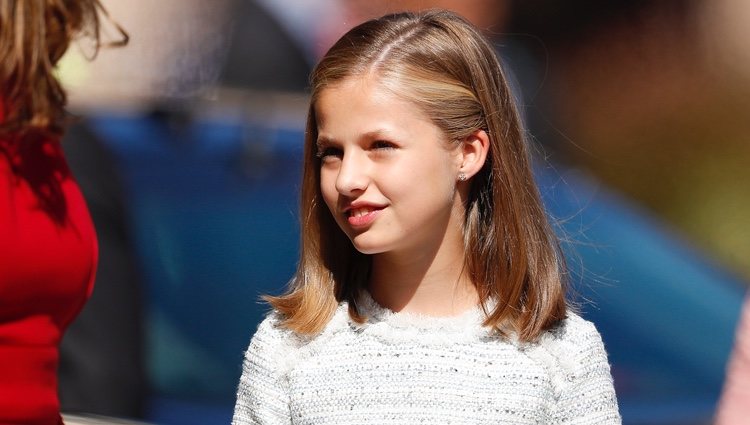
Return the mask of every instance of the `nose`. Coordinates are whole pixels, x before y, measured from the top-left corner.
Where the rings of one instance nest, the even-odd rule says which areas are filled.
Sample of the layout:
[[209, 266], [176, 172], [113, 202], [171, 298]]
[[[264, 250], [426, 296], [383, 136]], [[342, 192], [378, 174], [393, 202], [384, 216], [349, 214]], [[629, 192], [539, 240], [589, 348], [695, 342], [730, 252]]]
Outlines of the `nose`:
[[341, 194], [347, 196], [353, 196], [366, 190], [369, 180], [366, 162], [358, 152], [349, 150], [342, 159], [335, 184], [336, 190]]

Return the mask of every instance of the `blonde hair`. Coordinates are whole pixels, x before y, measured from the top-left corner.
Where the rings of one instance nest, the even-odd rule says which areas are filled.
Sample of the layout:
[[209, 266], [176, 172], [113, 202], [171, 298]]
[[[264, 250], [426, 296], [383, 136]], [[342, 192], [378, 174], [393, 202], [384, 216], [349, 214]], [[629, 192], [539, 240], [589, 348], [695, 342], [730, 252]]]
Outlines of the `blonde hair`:
[[[2, 93], [0, 97], [5, 115], [0, 123], [0, 130], [4, 134], [28, 134], [32, 137], [41, 133], [61, 134], [64, 126], [66, 95], [53, 70], [73, 39], [81, 34], [94, 40], [96, 50], [101, 45], [99, 37], [99, 13], [108, 16], [98, 0], [0, 0], [0, 80], [2, 84]], [[116, 23], [112, 22], [122, 35], [122, 39], [109, 44], [122, 45], [128, 42], [127, 33]]]
[[335, 222], [323, 201], [320, 189], [320, 160], [316, 154], [317, 127], [314, 106], [323, 90], [352, 76], [374, 75], [381, 84], [421, 108], [444, 133], [447, 140], [459, 141], [479, 129], [486, 131], [490, 140], [488, 157], [481, 171], [472, 178], [464, 222], [465, 269], [477, 289], [486, 317], [484, 324], [504, 335], [513, 332], [521, 341], [531, 341], [563, 319], [566, 313], [563, 257], [545, 214], [531, 170], [530, 160], [518, 113], [501, 67], [492, 48], [478, 30], [460, 16], [448, 11], [430, 11], [423, 14], [404, 13], [389, 15], [363, 23], [349, 31], [330, 49], [311, 74], [312, 93], [305, 136], [303, 180], [301, 190], [301, 252], [297, 271], [286, 294], [265, 299], [285, 317], [284, 325], [297, 333], [312, 334], [321, 331], [331, 318], [339, 302], [348, 301], [350, 316], [357, 321], [364, 320], [356, 306], [356, 300], [367, 285], [371, 264], [370, 256], [358, 252]]

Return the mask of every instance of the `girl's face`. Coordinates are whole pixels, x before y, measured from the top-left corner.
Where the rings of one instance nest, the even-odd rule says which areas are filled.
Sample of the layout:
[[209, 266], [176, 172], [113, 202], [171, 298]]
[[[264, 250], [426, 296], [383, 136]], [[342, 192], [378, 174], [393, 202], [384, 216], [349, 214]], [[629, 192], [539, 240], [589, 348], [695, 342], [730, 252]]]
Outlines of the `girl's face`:
[[394, 95], [380, 86], [375, 78], [351, 77], [322, 91], [315, 105], [318, 135], [318, 152], [321, 159], [320, 187], [325, 202], [340, 227], [351, 240], [356, 249], [365, 254], [394, 254], [417, 255], [436, 251], [447, 240], [461, 240], [461, 225], [463, 218], [463, 208], [456, 188], [457, 178], [461, 164], [460, 148], [447, 142], [441, 130], [413, 104]]

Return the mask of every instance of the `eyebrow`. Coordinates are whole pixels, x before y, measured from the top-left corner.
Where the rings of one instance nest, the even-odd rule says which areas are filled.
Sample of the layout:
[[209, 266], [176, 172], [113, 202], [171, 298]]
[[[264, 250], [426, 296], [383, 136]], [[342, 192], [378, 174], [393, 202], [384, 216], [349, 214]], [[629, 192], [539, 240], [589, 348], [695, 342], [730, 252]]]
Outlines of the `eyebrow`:
[[[359, 137], [360, 141], [361, 139], [368, 140], [379, 139], [385, 137], [387, 138], [390, 132], [386, 129], [382, 129], [378, 129], [366, 132]], [[324, 145], [336, 144], [338, 143], [336, 139], [328, 137], [324, 135], [320, 135], [319, 134], [315, 144], [319, 146]]]
[[333, 144], [335, 144], [335, 140], [328, 137], [319, 135], [315, 142], [316, 146], [320, 148], [321, 146], [325, 146]]

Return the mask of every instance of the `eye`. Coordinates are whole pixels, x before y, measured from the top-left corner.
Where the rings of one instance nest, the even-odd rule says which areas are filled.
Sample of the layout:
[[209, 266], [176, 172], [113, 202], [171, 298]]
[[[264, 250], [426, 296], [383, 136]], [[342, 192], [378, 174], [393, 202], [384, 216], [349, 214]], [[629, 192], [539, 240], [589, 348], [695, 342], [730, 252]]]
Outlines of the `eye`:
[[321, 146], [316, 154], [316, 156], [322, 160], [327, 160], [335, 158], [342, 158], [343, 154], [340, 148]]
[[371, 148], [371, 149], [378, 150], [386, 150], [395, 149], [397, 146], [393, 143], [388, 141], [382, 140], [377, 140], [372, 143]]

